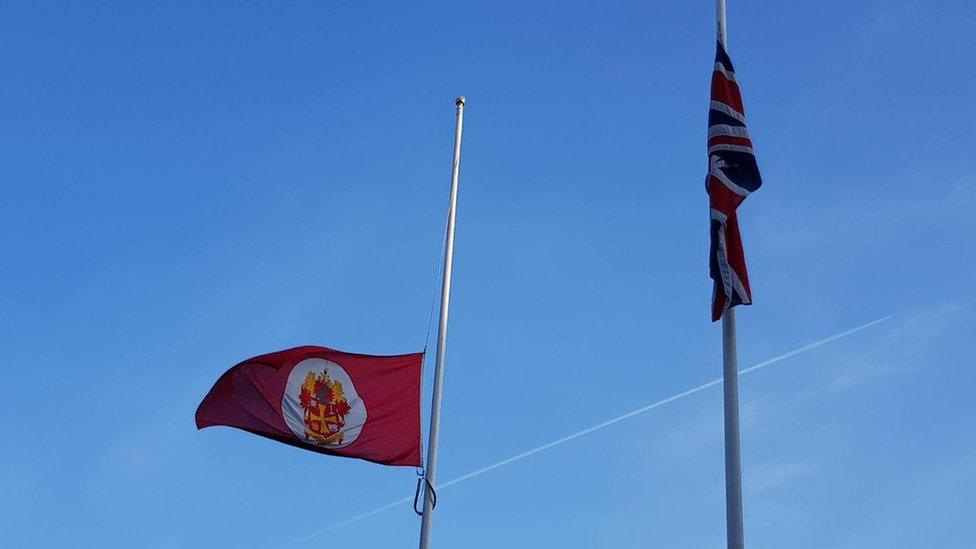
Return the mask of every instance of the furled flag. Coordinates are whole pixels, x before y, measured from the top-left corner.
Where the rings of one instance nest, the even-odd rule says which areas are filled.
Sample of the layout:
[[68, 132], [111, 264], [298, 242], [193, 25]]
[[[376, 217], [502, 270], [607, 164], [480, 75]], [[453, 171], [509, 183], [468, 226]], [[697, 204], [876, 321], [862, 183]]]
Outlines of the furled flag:
[[219, 425], [234, 427], [287, 444], [325, 454], [356, 458], [387, 465], [421, 466], [420, 397], [423, 353], [392, 356], [374, 356], [346, 353], [318, 346], [305, 346], [250, 358], [231, 368], [220, 377], [196, 411], [197, 428]]
[[708, 126], [708, 146], [709, 168], [706, 187], [710, 200], [711, 233], [710, 276], [714, 281], [712, 320], [719, 320], [727, 309], [741, 304], [751, 304], [752, 300], [742, 243], [737, 222], [736, 209], [749, 194], [761, 186], [761, 178], [746, 125], [742, 100], [732, 64], [723, 45], [719, 40], [711, 84], [711, 99]]

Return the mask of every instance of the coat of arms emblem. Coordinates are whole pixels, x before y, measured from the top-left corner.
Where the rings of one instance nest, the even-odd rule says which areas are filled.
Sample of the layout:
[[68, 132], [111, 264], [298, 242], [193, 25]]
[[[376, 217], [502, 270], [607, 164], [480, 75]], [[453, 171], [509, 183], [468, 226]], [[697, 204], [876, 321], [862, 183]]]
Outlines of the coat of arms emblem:
[[327, 370], [321, 372], [309, 371], [301, 388], [299, 403], [304, 412], [305, 437], [321, 445], [330, 446], [335, 446], [343, 444], [346, 418], [351, 409], [343, 390], [341, 381], [331, 379]]

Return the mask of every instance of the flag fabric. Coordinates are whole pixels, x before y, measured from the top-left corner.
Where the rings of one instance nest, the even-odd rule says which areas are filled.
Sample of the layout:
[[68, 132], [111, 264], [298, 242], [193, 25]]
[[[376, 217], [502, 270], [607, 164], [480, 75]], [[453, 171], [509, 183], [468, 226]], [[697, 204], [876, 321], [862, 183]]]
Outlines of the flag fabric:
[[737, 220], [736, 209], [749, 194], [761, 187], [761, 178], [746, 124], [743, 105], [733, 66], [722, 42], [718, 40], [716, 57], [711, 82], [711, 98], [708, 125], [708, 150], [709, 166], [706, 185], [710, 203], [711, 233], [710, 276], [714, 281], [712, 320], [717, 321], [731, 306], [752, 304], [752, 300], [742, 243]]
[[385, 465], [421, 467], [421, 386], [423, 353], [389, 356], [373, 356], [347, 353], [323, 347], [305, 346], [259, 356], [244, 361], [231, 368], [219, 378], [196, 412], [197, 429], [220, 425], [234, 427], [293, 446], [325, 454], [357, 458]]

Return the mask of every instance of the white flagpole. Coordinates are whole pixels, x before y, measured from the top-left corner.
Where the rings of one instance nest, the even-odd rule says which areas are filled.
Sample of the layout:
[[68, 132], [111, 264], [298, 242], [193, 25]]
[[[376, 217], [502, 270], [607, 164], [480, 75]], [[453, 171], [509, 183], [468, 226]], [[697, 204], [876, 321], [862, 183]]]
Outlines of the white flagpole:
[[[441, 296], [437, 351], [436, 355], [426, 467], [426, 478], [430, 486], [435, 486], [435, 479], [440, 421], [440, 414], [448, 323], [452, 271], [461, 147], [463, 116], [466, 100], [463, 96], [456, 99], [456, 125], [450, 197]], [[433, 501], [431, 491], [425, 488], [420, 542], [419, 549], [429, 549], [433, 514]]]
[[741, 478], [741, 460], [739, 426], [738, 381], [737, 351], [735, 309], [731, 308], [724, 313], [722, 319], [724, 414], [727, 534], [727, 545], [729, 549], [744, 549], [744, 541]]
[[[744, 549], [744, 536], [742, 503], [741, 458], [739, 423], [737, 346], [735, 308], [730, 308], [722, 315], [724, 417], [726, 495], [727, 549]], [[727, 48], [726, 0], [716, 0], [717, 39]]]
[[717, 38], [725, 45], [727, 42], [726, 9], [726, 0], [716, 0]]

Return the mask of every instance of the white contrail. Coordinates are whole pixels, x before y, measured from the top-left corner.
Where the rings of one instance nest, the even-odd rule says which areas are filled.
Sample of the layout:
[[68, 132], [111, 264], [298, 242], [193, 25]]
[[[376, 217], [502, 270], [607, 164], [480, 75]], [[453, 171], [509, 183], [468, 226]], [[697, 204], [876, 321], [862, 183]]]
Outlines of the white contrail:
[[[436, 485], [436, 489], [440, 490], [470, 479], [583, 436], [675, 401], [692, 395], [722, 383], [722, 377], [711, 381], [600, 423], [532, 449]], [[756, 371], [797, 355], [853, 334], [888, 320], [893, 317], [887, 316], [800, 347], [739, 371], [740, 376]], [[324, 529], [307, 535], [286, 544], [291, 545], [310, 539], [335, 529], [358, 521], [386, 510], [412, 501], [413, 497], [406, 497], [334, 524]]]

